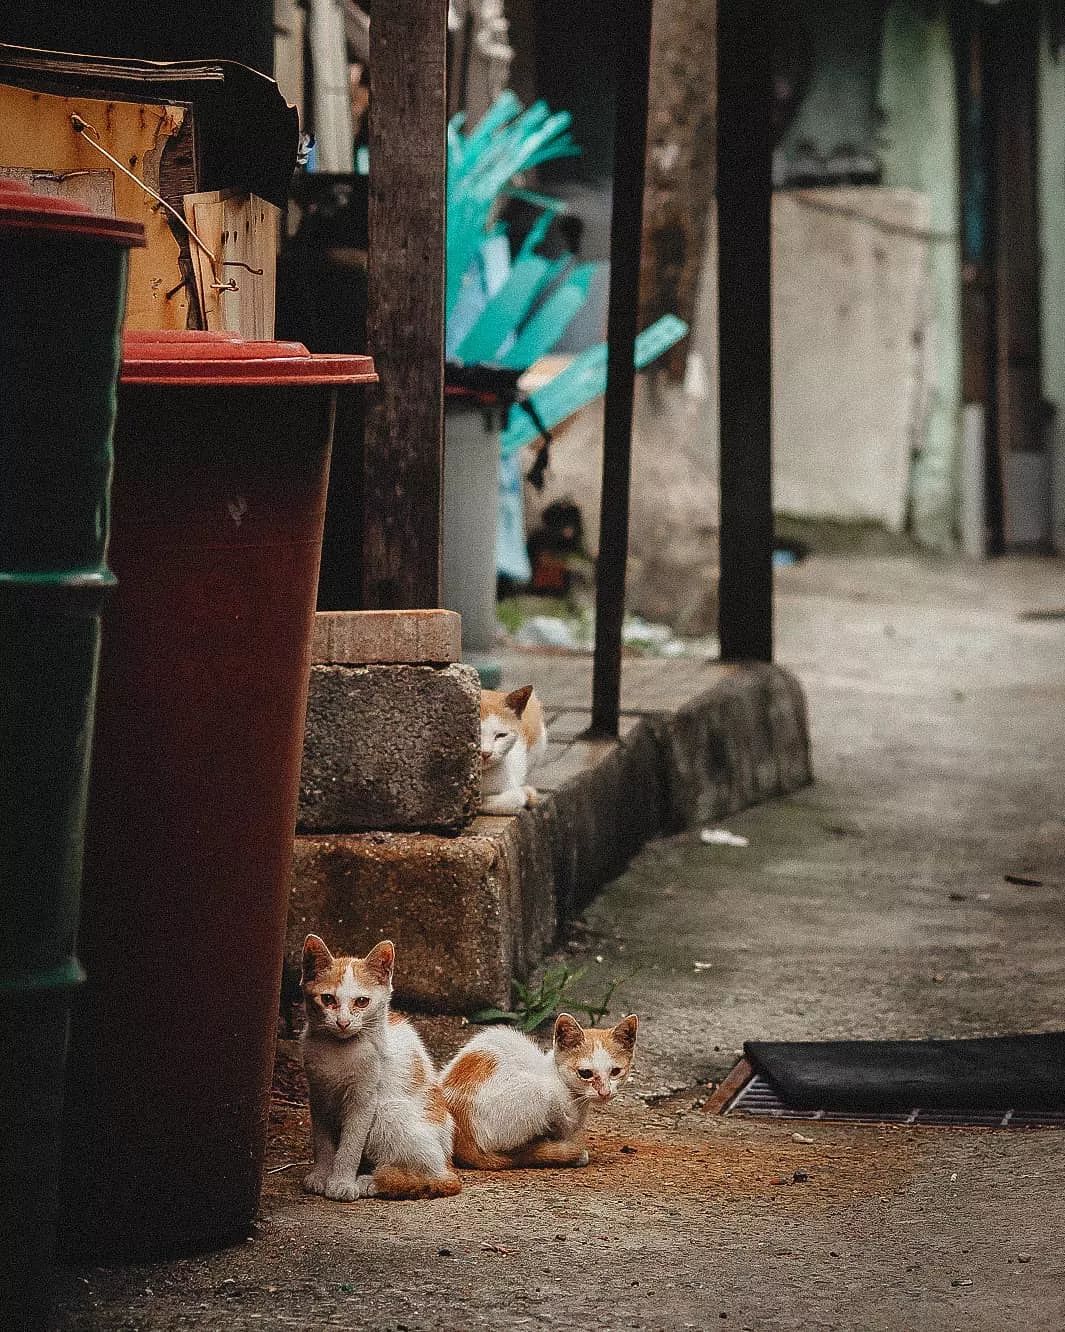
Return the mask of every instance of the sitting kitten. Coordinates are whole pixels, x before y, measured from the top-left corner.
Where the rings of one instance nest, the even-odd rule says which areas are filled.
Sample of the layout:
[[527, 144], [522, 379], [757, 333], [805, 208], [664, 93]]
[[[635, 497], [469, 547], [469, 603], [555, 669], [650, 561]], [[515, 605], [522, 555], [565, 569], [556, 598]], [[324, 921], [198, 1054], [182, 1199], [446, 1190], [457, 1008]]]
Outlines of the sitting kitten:
[[536, 804], [539, 797], [534, 787], [526, 784], [527, 775], [546, 749], [547, 739], [541, 704], [531, 684], [505, 694], [483, 689], [481, 699], [482, 813], [500, 815], [517, 813]]
[[303, 951], [302, 986], [308, 1021], [302, 1037], [303, 1060], [310, 1089], [314, 1166], [303, 1182], [304, 1190], [343, 1202], [370, 1195], [388, 1198], [422, 1198], [457, 1194], [462, 1187], [451, 1161], [453, 1127], [429, 1056], [414, 1028], [404, 1018], [389, 1011], [395, 948], [391, 942], [379, 942], [364, 958], [334, 957], [321, 939], [308, 934]]
[[503, 1169], [527, 1166], [584, 1166], [589, 1160], [583, 1139], [584, 1125], [592, 1104], [609, 1101], [631, 1072], [639, 1019], [631, 1014], [611, 1029], [585, 1029], [572, 1017], [564, 1013], [556, 1019], [552, 1051], [544, 1052], [529, 1038], [509, 1028], [494, 1028], [476, 1035], [451, 1061], [441, 1077], [444, 1097], [455, 1123], [454, 1160], [460, 1166], [483, 1169]]

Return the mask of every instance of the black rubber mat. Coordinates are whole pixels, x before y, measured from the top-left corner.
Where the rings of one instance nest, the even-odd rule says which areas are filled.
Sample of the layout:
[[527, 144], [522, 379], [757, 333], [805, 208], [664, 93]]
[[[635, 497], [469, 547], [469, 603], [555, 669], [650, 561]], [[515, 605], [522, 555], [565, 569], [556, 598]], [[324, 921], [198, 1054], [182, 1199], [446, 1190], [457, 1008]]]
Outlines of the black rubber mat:
[[1065, 1110], [1065, 1033], [958, 1040], [800, 1042], [747, 1042], [743, 1051], [756, 1072], [766, 1079], [784, 1102], [793, 1108], [847, 1111], [900, 1111], [915, 1107], [946, 1110]]

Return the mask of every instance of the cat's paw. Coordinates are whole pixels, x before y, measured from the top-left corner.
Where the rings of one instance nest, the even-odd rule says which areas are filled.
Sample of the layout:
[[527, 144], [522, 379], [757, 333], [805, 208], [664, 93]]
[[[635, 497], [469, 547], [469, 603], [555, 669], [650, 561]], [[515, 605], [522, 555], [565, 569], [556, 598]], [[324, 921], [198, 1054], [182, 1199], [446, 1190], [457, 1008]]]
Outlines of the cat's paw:
[[584, 1149], [576, 1159], [574, 1164], [578, 1167], [583, 1167], [589, 1165], [590, 1158], [588, 1150]]
[[540, 802], [541, 798], [539, 793], [536, 788], [530, 785], [525, 785], [522, 789], [524, 794], [526, 807], [531, 809], [537, 806]]
[[315, 1167], [303, 1178], [303, 1188], [305, 1192], [321, 1196], [325, 1194], [329, 1175], [328, 1171]]
[[376, 1196], [378, 1190], [374, 1177], [370, 1174], [364, 1174], [358, 1176], [355, 1181], [359, 1197], [371, 1197]]
[[323, 1190], [324, 1196], [334, 1201], [351, 1202], [365, 1195], [360, 1181], [366, 1177], [333, 1174], [328, 1179]]

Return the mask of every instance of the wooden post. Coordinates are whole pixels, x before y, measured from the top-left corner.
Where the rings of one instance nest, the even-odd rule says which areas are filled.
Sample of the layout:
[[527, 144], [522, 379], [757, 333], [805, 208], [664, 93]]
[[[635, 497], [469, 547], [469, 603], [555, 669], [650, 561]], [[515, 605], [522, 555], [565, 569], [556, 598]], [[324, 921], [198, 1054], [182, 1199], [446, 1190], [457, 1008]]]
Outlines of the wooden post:
[[362, 493], [363, 512], [362, 609], [432, 608], [439, 605], [443, 424], [444, 273], [445, 250], [446, 44], [447, 0], [392, 0], [374, 7], [370, 28], [369, 203], [369, 256], [367, 337], [381, 381], [367, 406]]
[[651, 34], [652, 0], [630, 0], [625, 24], [619, 28], [614, 140], [608, 328], [608, 368], [605, 407], [603, 467], [599, 549], [596, 580], [596, 623], [591, 732], [596, 735], [617, 736], [620, 710], [621, 654], [629, 523], [629, 501], [634, 382], [634, 345], [637, 332]]
[[718, 6], [717, 183], [718, 223], [718, 309], [720, 437], [720, 552], [719, 629], [721, 657], [725, 660], [771, 660], [773, 649], [771, 443], [771, 252], [772, 155], [771, 104], [771, 8], [761, 0], [734, 0]]

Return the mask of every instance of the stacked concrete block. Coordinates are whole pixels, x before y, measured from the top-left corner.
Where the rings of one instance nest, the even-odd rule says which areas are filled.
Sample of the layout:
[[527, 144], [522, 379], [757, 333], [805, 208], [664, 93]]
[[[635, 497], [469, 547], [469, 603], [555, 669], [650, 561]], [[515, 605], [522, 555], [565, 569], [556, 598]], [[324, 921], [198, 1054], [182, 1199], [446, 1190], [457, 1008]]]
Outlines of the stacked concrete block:
[[318, 614], [313, 649], [298, 821], [301, 833], [336, 833], [368, 830], [457, 832], [475, 815], [479, 797], [479, 681], [473, 668], [456, 663], [460, 648], [460, 618], [447, 610], [398, 612], [342, 612]]

